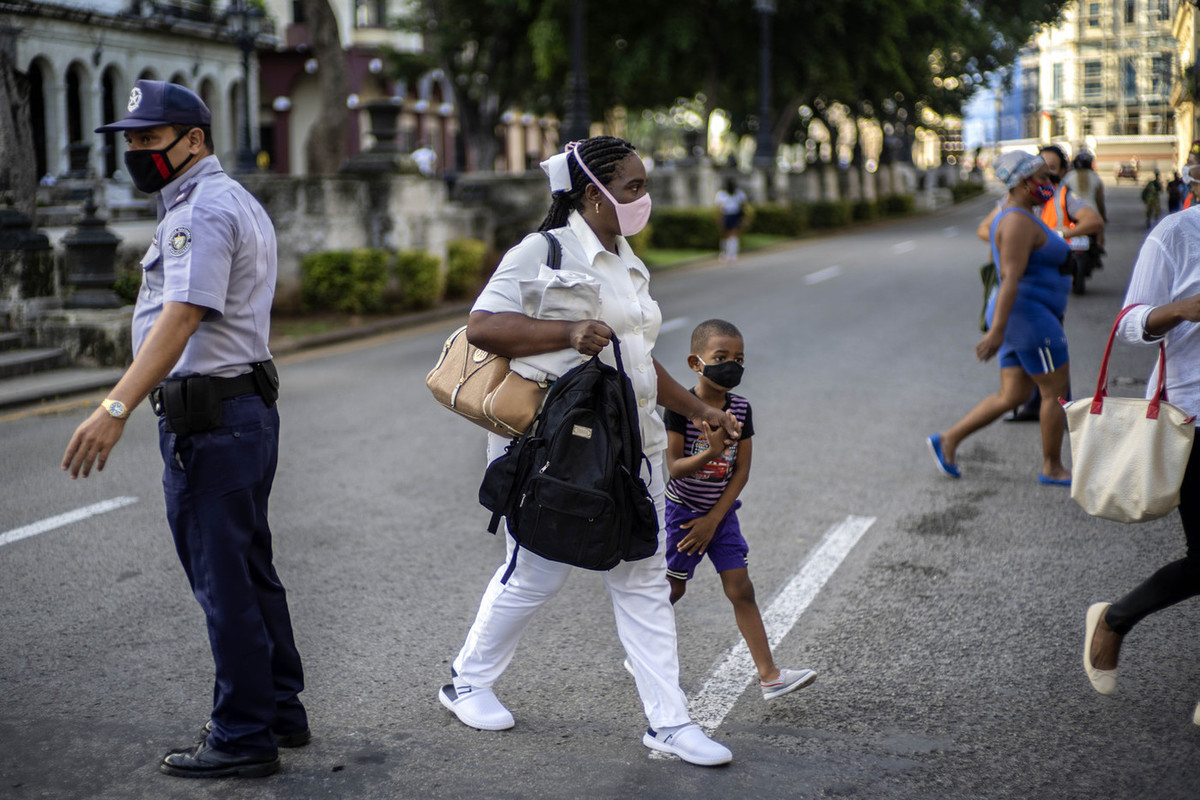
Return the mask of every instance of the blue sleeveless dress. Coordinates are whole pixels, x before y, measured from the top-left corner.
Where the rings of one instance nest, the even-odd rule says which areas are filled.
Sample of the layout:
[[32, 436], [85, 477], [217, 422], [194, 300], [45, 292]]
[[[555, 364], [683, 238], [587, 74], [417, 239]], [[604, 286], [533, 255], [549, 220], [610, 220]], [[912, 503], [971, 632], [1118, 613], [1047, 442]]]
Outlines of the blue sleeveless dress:
[[[1031, 253], [1026, 271], [1019, 280], [1017, 292], [1005, 331], [1004, 343], [1000, 355], [1006, 350], [1025, 350], [1056, 345], [1066, 346], [1066, 337], [1061, 320], [1065, 312], [1072, 282], [1071, 276], [1060, 274], [1059, 267], [1069, 256], [1071, 251], [1067, 242], [1035, 216], [1019, 208], [1007, 208], [997, 215], [991, 226], [990, 238], [994, 263], [999, 267], [1000, 257], [995, 242], [995, 233], [1000, 220], [1010, 212], [1023, 213], [1039, 225], [1046, 234], [1046, 244]], [[986, 321], [991, 327], [996, 299], [995, 291], [987, 303]]]

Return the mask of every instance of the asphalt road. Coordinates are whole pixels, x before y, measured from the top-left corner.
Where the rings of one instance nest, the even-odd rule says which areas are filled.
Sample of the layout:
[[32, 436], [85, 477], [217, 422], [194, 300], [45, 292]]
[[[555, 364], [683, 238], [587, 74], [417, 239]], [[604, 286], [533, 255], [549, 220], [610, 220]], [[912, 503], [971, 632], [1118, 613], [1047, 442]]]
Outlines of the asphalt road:
[[[279, 572], [289, 589], [298, 642], [306, 661], [313, 744], [284, 754], [284, 772], [261, 781], [179, 781], [156, 772], [163, 751], [187, 743], [208, 714], [212, 667], [204, 627], [165, 529], [153, 416], [140, 407], [104, 473], [72, 483], [56, 466], [83, 407], [0, 416], [0, 534], [117, 497], [135, 501], [0, 547], [0, 798], [558, 798], [562, 797], [1193, 798], [1200, 794], [1200, 730], [1190, 722], [1200, 691], [1195, 604], [1183, 604], [1146, 620], [1125, 644], [1119, 693], [1109, 698], [1092, 692], [1080, 666], [1084, 610], [1091, 601], [1114, 598], [1184, 549], [1176, 517], [1129, 527], [1088, 518], [1061, 489], [1036, 484], [1040, 460], [1037, 426], [998, 422], [960, 447], [961, 481], [938, 475], [923, 444], [997, 386], [996, 367], [973, 358], [981, 293], [976, 267], [988, 257], [973, 229], [995, 198], [982, 198], [929, 217], [873, 226], [749, 257], [655, 276], [653, 290], [668, 321], [655, 355], [683, 380], [690, 328], [713, 315], [734, 321], [746, 335], [747, 371], [741, 390], [754, 402], [757, 446], [742, 518], [761, 607], [778, 609], [790, 627], [774, 651], [779, 665], [812, 667], [821, 675], [811, 688], [766, 704], [746, 679], [707, 683], [740, 638], [716, 577], [702, 569], [677, 611], [683, 685], [705, 713], [720, 712], [715, 735], [736, 754], [728, 768], [707, 769], [649, 755], [639, 740], [645, 725], [598, 576], [581, 571], [535, 621], [497, 691], [517, 717], [513, 730], [490, 734], [462, 727], [435, 699], [504, 545], [486, 534], [486, 512], [474, 500], [483, 465], [483, 434], [432, 403], [422, 379], [454, 322], [283, 359], [283, 444], [272, 509]], [[1076, 394], [1093, 390], [1103, 346], [1144, 231], [1135, 187], [1112, 189], [1107, 265], [1066, 312]], [[1111, 369], [1125, 391], [1140, 394], [1153, 352], [1121, 346]], [[832, 556], [825, 536], [851, 520], [862, 536]], [[826, 564], [827, 581], [812, 584], [814, 560]]]

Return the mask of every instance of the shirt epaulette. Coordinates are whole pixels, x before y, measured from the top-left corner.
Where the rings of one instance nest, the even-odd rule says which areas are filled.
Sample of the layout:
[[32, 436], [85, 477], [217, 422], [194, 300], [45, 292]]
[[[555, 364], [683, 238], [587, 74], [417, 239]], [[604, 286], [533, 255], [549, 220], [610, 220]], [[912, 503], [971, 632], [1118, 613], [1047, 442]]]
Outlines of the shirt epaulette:
[[168, 211], [189, 200], [190, 196], [198, 184], [198, 181], [185, 186], [168, 208]]

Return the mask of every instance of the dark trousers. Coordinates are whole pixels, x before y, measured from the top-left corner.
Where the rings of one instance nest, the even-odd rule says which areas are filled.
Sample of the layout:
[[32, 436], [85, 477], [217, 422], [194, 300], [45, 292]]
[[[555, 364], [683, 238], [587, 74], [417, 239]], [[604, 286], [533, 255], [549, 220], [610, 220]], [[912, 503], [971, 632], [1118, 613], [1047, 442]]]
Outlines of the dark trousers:
[[160, 447], [164, 462], [163, 482], [168, 519], [183, 568], [206, 618], [215, 668], [212, 747], [239, 755], [274, 754], [277, 750], [272, 730], [291, 734], [307, 727], [307, 716], [297, 696], [303, 688], [302, 664], [294, 640], [285, 591], [273, 567], [268, 502], [277, 463], [280, 420], [276, 408], [268, 408], [259, 395], [245, 395], [223, 401], [221, 427], [181, 437], [167, 431], [165, 419], [160, 418]]
[[1107, 624], [1117, 633], [1124, 636], [1144, 617], [1200, 593], [1200, 446], [1192, 450], [1181, 488], [1181, 500], [1179, 511], [1186, 539], [1187, 550], [1184, 558], [1167, 564], [1122, 598], [1110, 606], [1105, 617]]

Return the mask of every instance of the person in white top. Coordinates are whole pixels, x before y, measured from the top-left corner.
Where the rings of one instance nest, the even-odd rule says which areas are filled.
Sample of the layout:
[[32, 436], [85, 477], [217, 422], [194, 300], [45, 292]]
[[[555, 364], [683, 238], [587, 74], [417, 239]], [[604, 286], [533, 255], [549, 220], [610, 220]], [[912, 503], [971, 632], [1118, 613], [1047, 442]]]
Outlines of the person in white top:
[[[650, 727], [643, 736], [645, 746], [703, 766], [729, 763], [733, 754], [691, 722], [685, 696], [679, 685], [675, 621], [669, 598], [664, 543], [664, 454], [667, 437], [657, 404], [722, 431], [729, 441], [741, 434], [735, 417], [705, 404], [670, 377], [651, 355], [662, 321], [658, 305], [649, 294], [649, 272], [624, 239], [643, 229], [649, 216], [650, 199], [645, 190], [646, 171], [632, 144], [614, 137], [600, 136], [575, 143], [542, 164], [550, 177], [553, 202], [540, 230], [548, 231], [562, 244], [561, 270], [578, 273], [599, 290], [599, 318], [570, 321], [536, 318], [525, 313], [521, 284], [537, 280], [548, 252], [545, 238], [533, 233], [507, 253], [472, 308], [467, 327], [468, 341], [484, 350], [519, 361], [536, 355], [566, 352], [568, 359], [599, 354], [612, 365], [612, 349], [607, 347], [614, 334], [621, 340], [623, 361], [637, 398], [643, 450], [652, 467], [650, 487], [659, 519], [659, 550], [650, 558], [622, 563], [602, 575], [614, 608], [618, 635], [624, 647]], [[451, 668], [451, 682], [439, 689], [439, 701], [466, 725], [483, 731], [512, 728], [515, 720], [491, 689], [513, 657], [521, 635], [539, 608], [559, 591], [574, 568], [522, 549], [512, 564], [514, 540], [507, 536], [507, 555], [487, 586], [474, 622]], [[489, 433], [488, 460], [501, 455], [509, 440]], [[547, 692], [558, 680], [549, 678]]]
[[[1118, 335], [1129, 343], [1154, 345], [1165, 341], [1167, 370], [1165, 385], [1170, 402], [1200, 418], [1200, 266], [1200, 209], [1192, 208], [1167, 216], [1146, 237], [1134, 267], [1123, 305], [1141, 304], [1122, 318]], [[1115, 603], [1095, 603], [1087, 611], [1085, 627], [1084, 667], [1093, 687], [1104, 695], [1116, 691], [1117, 663], [1122, 640], [1138, 622], [1147, 616], [1200, 593], [1200, 448], [1192, 450], [1181, 489], [1179, 512], [1187, 547], [1185, 557], [1164, 566]], [[1147, 383], [1147, 398], [1153, 395], [1158, 381], [1157, 363]], [[1193, 713], [1193, 722], [1200, 726], [1200, 704]]]
[[[1097, 210], [1102, 220], [1107, 224], [1107, 214], [1103, 182], [1094, 168], [1094, 157], [1089, 151], [1081, 150], [1072, 161], [1073, 168], [1062, 178], [1062, 183], [1086, 204]], [[1102, 251], [1104, 244], [1104, 229], [1102, 227], [1093, 234], [1097, 247]]]
[[733, 261], [737, 259], [739, 248], [739, 236], [744, 218], [744, 206], [747, 201], [747, 195], [738, 187], [735, 179], [731, 177], [727, 179], [724, 189], [718, 191], [715, 201], [720, 209], [722, 217], [722, 249], [720, 258], [725, 261]]

